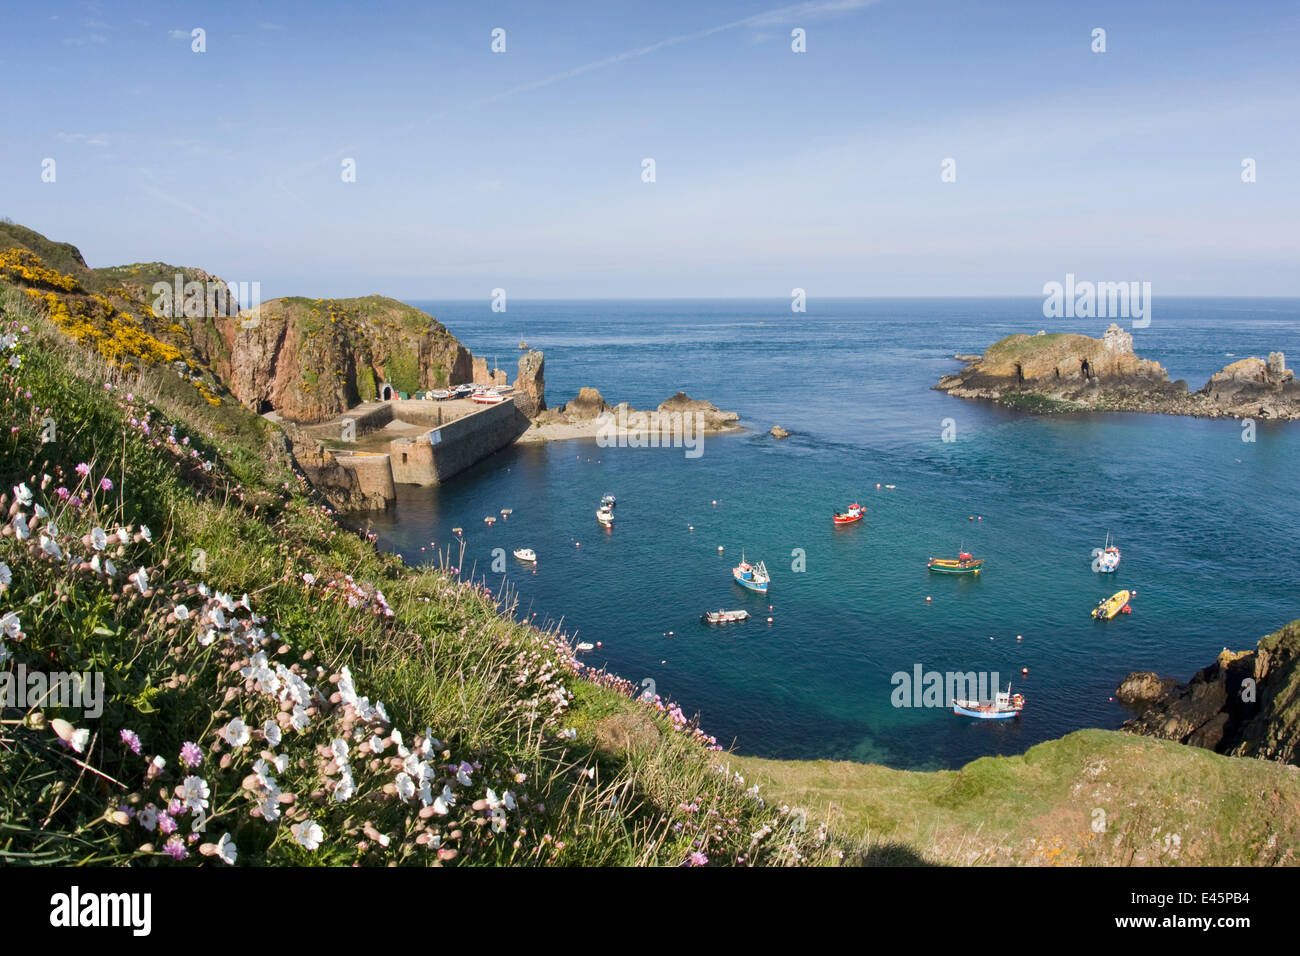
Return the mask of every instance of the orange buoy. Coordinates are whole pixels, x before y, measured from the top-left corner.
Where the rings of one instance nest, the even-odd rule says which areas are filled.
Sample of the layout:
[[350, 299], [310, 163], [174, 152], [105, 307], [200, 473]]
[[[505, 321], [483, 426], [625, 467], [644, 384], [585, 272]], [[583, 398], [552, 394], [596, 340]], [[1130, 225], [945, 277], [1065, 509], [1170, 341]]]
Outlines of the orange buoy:
[[1021, 635], [1017, 635], [1017, 641], [1021, 641], [1022, 640], [1022, 636]]
[[1028, 673], [1028, 668], [1023, 666], [1022, 671], [1022, 675], [1027, 675]]

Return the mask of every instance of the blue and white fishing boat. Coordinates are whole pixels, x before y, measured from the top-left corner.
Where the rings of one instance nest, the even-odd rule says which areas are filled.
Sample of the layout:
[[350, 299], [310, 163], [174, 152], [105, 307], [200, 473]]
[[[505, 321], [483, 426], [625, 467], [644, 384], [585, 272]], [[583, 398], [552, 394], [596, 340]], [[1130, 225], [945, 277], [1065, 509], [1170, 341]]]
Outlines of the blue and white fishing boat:
[[997, 691], [994, 702], [984, 703], [977, 700], [953, 699], [953, 710], [955, 714], [980, 719], [1005, 719], [1018, 717], [1025, 706], [1023, 695], [1018, 694], [1012, 695], [1010, 685], [1006, 692]]
[[770, 577], [764, 563], [760, 561], [756, 565], [752, 565], [745, 561], [742, 551], [742, 561], [737, 567], [733, 568], [733, 577], [736, 583], [749, 590], [766, 594], [770, 583]]

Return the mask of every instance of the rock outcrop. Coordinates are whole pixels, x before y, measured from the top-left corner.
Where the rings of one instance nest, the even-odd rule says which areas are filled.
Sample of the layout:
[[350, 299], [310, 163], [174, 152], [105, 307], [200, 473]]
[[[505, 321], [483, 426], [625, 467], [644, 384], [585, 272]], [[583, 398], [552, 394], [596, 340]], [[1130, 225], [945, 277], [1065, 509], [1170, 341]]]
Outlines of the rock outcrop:
[[513, 384], [515, 404], [525, 416], [531, 419], [546, 410], [544, 371], [544, 354], [540, 351], [529, 351], [519, 359], [517, 377]]
[[1300, 621], [1296, 621], [1261, 639], [1254, 651], [1233, 652], [1225, 648], [1214, 663], [1198, 672], [1186, 685], [1145, 672], [1130, 674], [1116, 692], [1117, 698], [1138, 710], [1138, 716], [1124, 723], [1123, 729], [1132, 733], [1173, 740], [1230, 755], [1259, 757], [1300, 765]]
[[276, 299], [262, 304], [256, 312], [216, 321], [227, 345], [230, 358], [215, 360], [214, 367], [240, 402], [260, 412], [274, 410], [290, 421], [305, 423], [325, 421], [361, 402], [378, 398], [385, 384], [398, 394], [468, 382], [473, 375], [472, 356], [441, 324], [423, 312], [392, 299], [372, 296], [345, 300]]
[[1190, 394], [1185, 381], [1170, 381], [1167, 372], [1157, 363], [1135, 355], [1131, 334], [1112, 323], [1100, 339], [1069, 333], [1009, 336], [992, 345], [982, 356], [959, 356], [969, 362], [961, 372], [944, 376], [934, 388], [962, 398], [985, 399], [1036, 412], [1098, 411], [1134, 411], [1195, 416], [1276, 419], [1300, 418], [1300, 388], [1280, 352], [1271, 353], [1267, 361], [1252, 357], [1234, 363], [1215, 375], [1201, 390]]
[[[632, 416], [648, 416], [652, 413], [637, 410], [625, 402], [611, 407], [598, 390], [590, 387], [582, 387], [575, 398], [558, 407], [547, 410], [534, 419], [541, 425], [562, 423], [575, 424], [591, 423], [603, 416], [609, 416], [615, 427], [633, 429], [651, 427], [648, 417], [639, 419]], [[736, 427], [740, 417], [737, 413], [719, 409], [709, 401], [692, 399], [683, 392], [679, 392], [657, 406], [656, 411], [664, 416], [678, 414], [694, 422], [696, 413], [702, 416], [704, 432], [725, 431]]]
[[662, 414], [678, 413], [684, 416], [702, 415], [706, 431], [724, 430], [736, 426], [740, 417], [738, 413], [721, 410], [712, 403], [706, 400], [691, 399], [685, 392], [680, 391], [660, 404], [656, 410]]
[[773, 425], [769, 433], [774, 439], [783, 439], [789, 436], [790, 432], [779, 425]]

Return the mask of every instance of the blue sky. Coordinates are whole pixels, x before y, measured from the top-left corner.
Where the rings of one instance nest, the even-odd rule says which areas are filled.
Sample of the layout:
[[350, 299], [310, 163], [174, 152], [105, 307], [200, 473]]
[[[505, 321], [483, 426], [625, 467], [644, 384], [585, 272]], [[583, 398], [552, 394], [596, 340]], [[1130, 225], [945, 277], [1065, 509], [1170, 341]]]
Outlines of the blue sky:
[[[0, 74], [9, 79], [1, 111], [0, 214], [79, 246], [91, 265], [162, 259], [261, 284], [264, 296], [385, 294], [403, 298], [486, 298], [499, 286], [515, 297], [773, 296], [836, 296], [1036, 294], [1069, 271], [1084, 279], [1149, 281], [1159, 294], [1300, 295], [1300, 3], [972, 1], [958, 0], [824, 0], [781, 2], [188, 3], [124, 2], [15, 4], [0, 30]], [[1241, 183], [1241, 161], [1256, 160], [1257, 183]], [[941, 161], [955, 159], [957, 182], [940, 182]], [[491, 53], [492, 29], [506, 30], [506, 53]], [[1106, 29], [1106, 53], [1091, 52], [1093, 28]], [[807, 53], [791, 52], [793, 28], [805, 29]], [[206, 30], [206, 53], [191, 52], [192, 29]], [[43, 159], [56, 160], [56, 182], [40, 182]], [[341, 182], [343, 159], [356, 160], [356, 183]], [[641, 182], [642, 159], [655, 159], [656, 182]]]

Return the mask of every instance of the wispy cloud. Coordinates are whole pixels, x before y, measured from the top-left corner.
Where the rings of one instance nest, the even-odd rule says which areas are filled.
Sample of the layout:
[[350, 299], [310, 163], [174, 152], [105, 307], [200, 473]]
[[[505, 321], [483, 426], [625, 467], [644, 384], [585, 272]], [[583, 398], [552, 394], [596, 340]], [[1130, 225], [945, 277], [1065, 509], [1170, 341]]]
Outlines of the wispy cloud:
[[89, 134], [81, 133], [58, 132], [55, 138], [61, 142], [104, 147], [110, 145], [108, 134], [104, 133]]
[[[393, 131], [399, 133], [528, 92], [554, 85], [593, 72], [650, 55], [665, 49], [746, 27], [768, 26], [851, 13], [876, 5], [881, 0], [807, 0], [714, 26], [674, 36], [646, 45], [630, 49], [556, 73], [511, 87], [498, 93], [465, 102], [453, 108], [412, 121]], [[286, 178], [315, 169], [341, 156], [355, 152], [355, 144], [351, 144], [298, 168], [287, 175], [276, 176], [274, 181], [280, 190], [296, 198], [285, 182]]]

